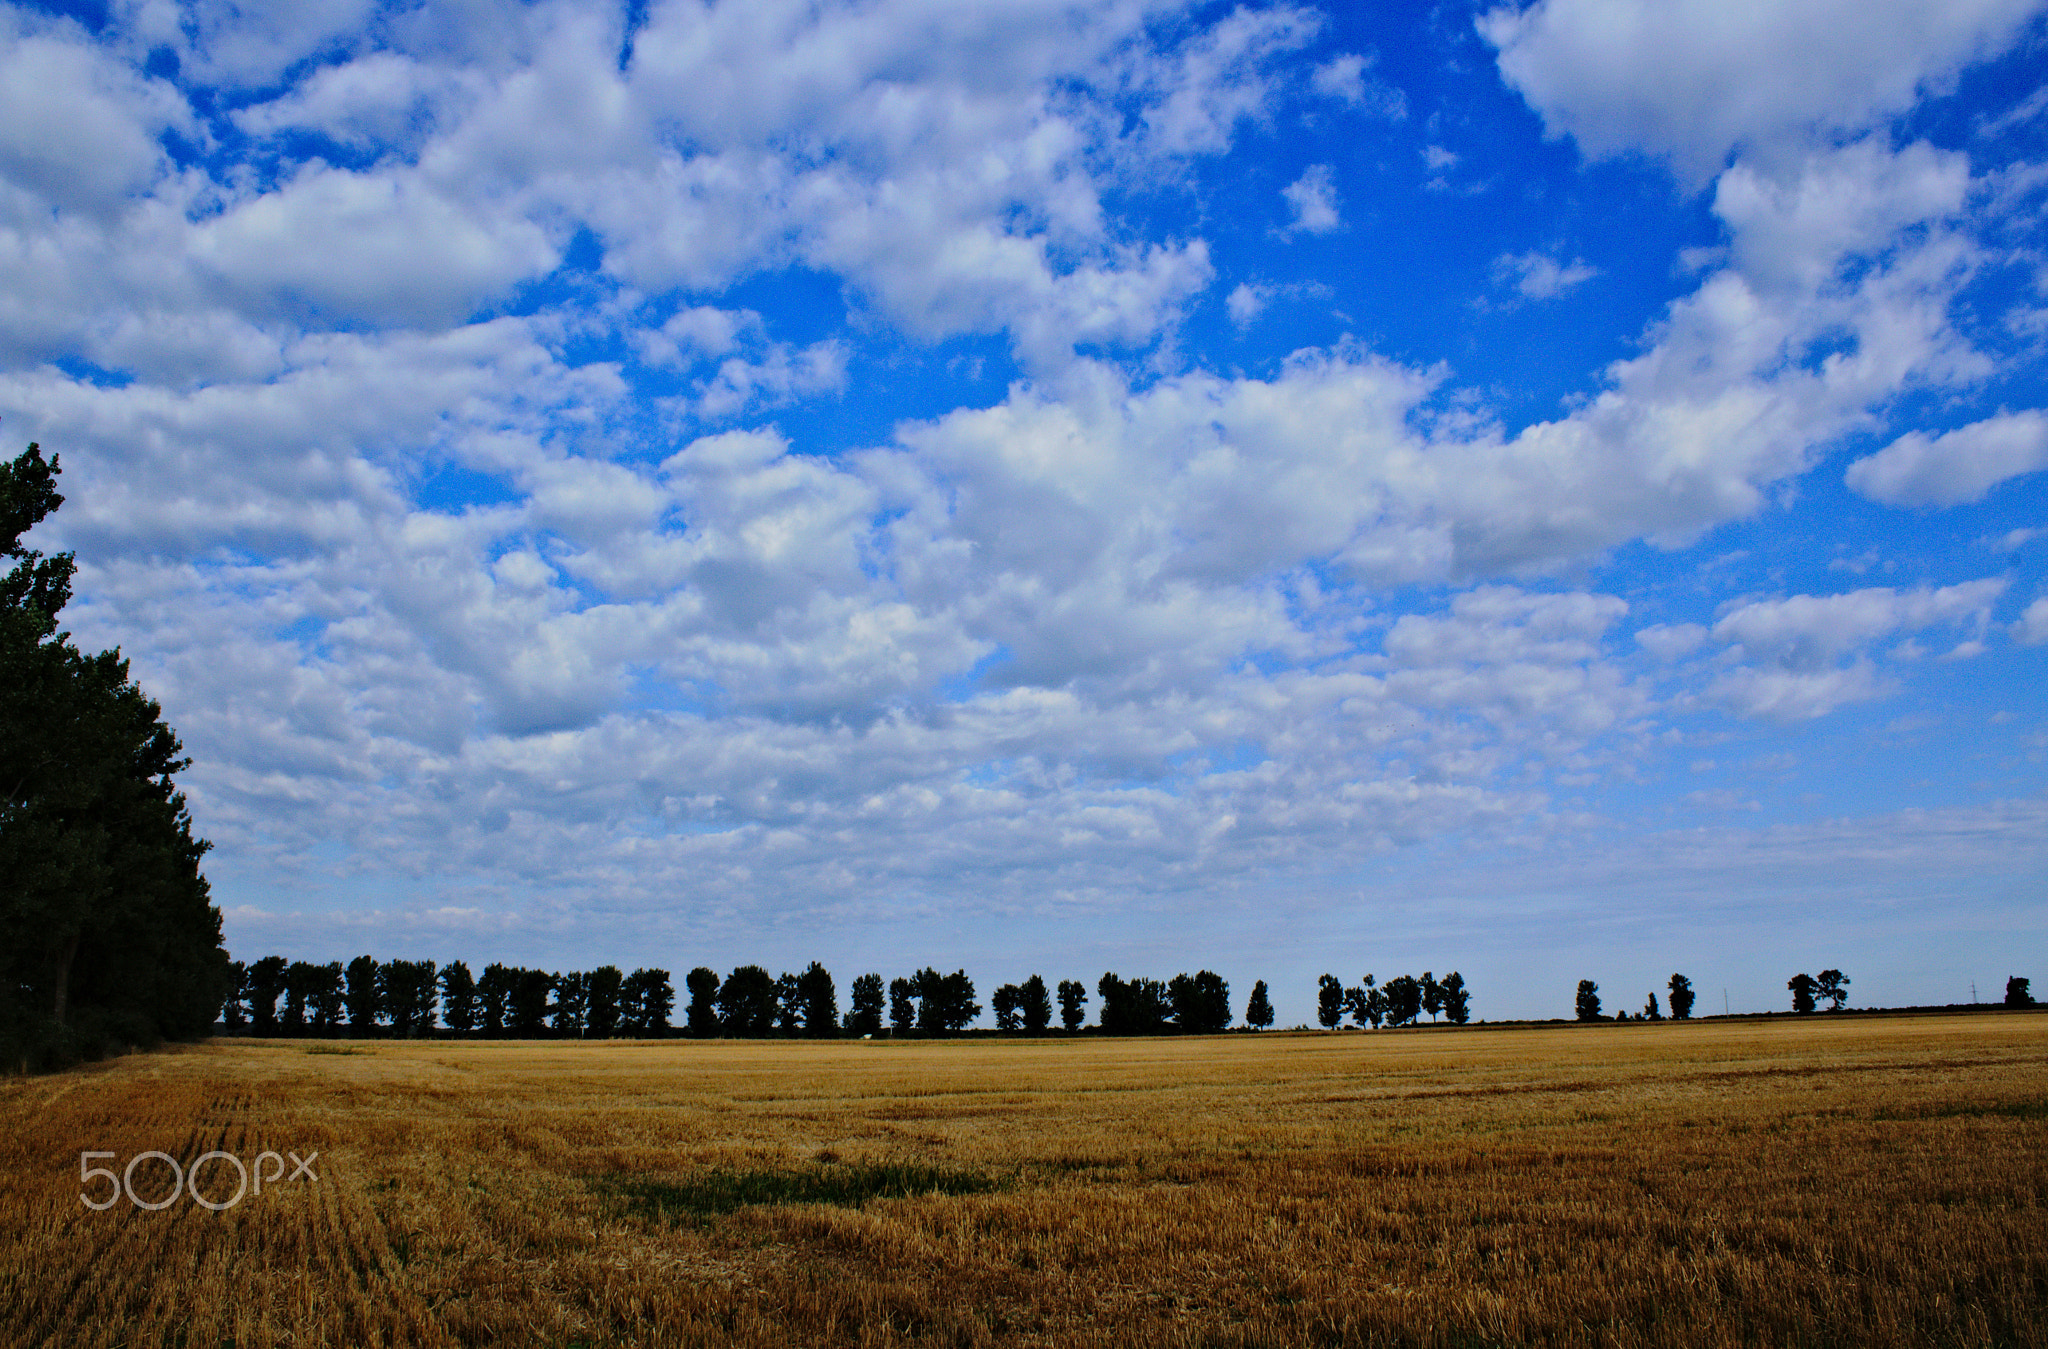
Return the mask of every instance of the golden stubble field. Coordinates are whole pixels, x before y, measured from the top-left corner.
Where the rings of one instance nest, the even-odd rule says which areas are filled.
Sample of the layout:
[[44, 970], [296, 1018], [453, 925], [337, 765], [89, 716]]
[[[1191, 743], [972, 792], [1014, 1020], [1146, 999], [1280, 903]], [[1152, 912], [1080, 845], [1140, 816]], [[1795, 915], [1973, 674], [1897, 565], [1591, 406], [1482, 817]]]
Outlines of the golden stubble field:
[[[218, 1042], [0, 1086], [0, 1337], [20, 1345], [1481, 1345], [2034, 1345], [2048, 1342], [2048, 1016], [2017, 1014], [1117, 1041], [501, 1043]], [[114, 1170], [152, 1148], [188, 1163], [206, 1151], [317, 1153], [317, 1181], [280, 1182], [217, 1213], [185, 1196], [160, 1211], [82, 1205], [79, 1153], [111, 1151]], [[133, 1174], [143, 1200], [167, 1194], [170, 1169], [148, 1159]], [[201, 1194], [225, 1201], [236, 1175], [218, 1159], [201, 1174]]]

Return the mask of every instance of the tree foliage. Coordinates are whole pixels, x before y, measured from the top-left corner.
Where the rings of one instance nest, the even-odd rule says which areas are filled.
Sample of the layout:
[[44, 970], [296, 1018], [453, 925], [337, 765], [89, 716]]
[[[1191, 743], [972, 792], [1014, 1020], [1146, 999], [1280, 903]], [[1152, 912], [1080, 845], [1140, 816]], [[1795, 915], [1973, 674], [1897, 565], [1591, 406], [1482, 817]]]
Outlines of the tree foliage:
[[188, 763], [159, 706], [134, 683], [118, 650], [85, 655], [57, 625], [69, 597], [75, 562], [69, 553], [46, 557], [21, 543], [22, 536], [64, 502], [55, 486], [60, 464], [32, 445], [19, 458], [0, 464], [0, 554], [13, 563], [0, 582], [0, 889], [0, 1059], [9, 1068], [41, 1068], [165, 1038], [194, 1038], [208, 1033], [229, 992], [229, 960], [220, 943], [220, 917], [198, 865], [209, 845], [193, 836], [185, 801], [172, 780]]
[[1578, 983], [1575, 1001], [1575, 1017], [1581, 1022], [1601, 1021], [1601, 1001], [1598, 994], [1598, 985], [1594, 980], [1583, 979]]
[[1275, 1020], [1266, 981], [1257, 980], [1248, 1000], [1245, 1015], [1246, 1025], [1255, 1030], [1262, 1030], [1271, 1026]]
[[1802, 971], [1788, 981], [1787, 988], [1792, 994], [1792, 1008], [1795, 1013], [1804, 1014], [1812, 1013], [1816, 1006], [1816, 995], [1819, 989], [1818, 981]]
[[1689, 1019], [1696, 998], [1689, 979], [1682, 974], [1674, 973], [1668, 983], [1670, 1017], [1675, 1020]]
[[2030, 978], [2010, 975], [2007, 983], [2003, 1004], [2008, 1007], [2024, 1007], [2033, 1006], [2035, 1001], [2030, 991]]

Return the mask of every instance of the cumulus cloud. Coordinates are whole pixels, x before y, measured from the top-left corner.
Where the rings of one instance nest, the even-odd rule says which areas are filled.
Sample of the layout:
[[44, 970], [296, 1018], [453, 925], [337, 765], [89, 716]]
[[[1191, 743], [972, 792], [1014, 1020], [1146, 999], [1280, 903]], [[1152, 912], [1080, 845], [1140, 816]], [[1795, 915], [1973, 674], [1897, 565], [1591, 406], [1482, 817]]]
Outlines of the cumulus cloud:
[[1533, 250], [1519, 255], [1502, 255], [1493, 262], [1492, 271], [1496, 285], [1510, 288], [1523, 299], [1538, 301], [1548, 300], [1566, 293], [1598, 275], [1600, 271], [1579, 259], [1564, 264], [1544, 253]]
[[1941, 588], [1921, 587], [1906, 592], [1878, 586], [1834, 596], [1803, 595], [1741, 603], [1722, 616], [1711, 629], [1712, 638], [1726, 644], [1729, 657], [1741, 663], [1717, 677], [1707, 694], [1742, 715], [1787, 722], [1819, 717], [1846, 703], [1877, 698], [1893, 687], [1864, 653], [1877, 642], [1938, 627], [1958, 627], [1981, 634], [1989, 623], [1990, 606], [2008, 585], [2004, 578], [1988, 578]]
[[1337, 230], [1342, 224], [1329, 165], [1313, 165], [1298, 179], [1286, 187], [1282, 194], [1294, 214], [1289, 229], [1319, 234]]
[[1407, 100], [1402, 91], [1369, 77], [1368, 73], [1375, 63], [1373, 57], [1347, 52], [1316, 66], [1311, 74], [1311, 87], [1318, 93], [1373, 114], [1397, 121], [1407, 117]]
[[1933, 437], [1912, 431], [1874, 454], [1852, 462], [1844, 476], [1851, 489], [1873, 500], [1899, 506], [1942, 507], [1978, 500], [1999, 483], [2048, 468], [2048, 416], [2033, 410], [1995, 416]]
[[1704, 183], [1723, 167], [1731, 151], [1806, 132], [1859, 130], [1907, 109], [1924, 89], [1949, 82], [1964, 65], [2003, 48], [2039, 9], [2037, 0], [1965, 0], [1931, 7], [1913, 0], [1885, 0], [1875, 6], [1843, 0], [1805, 0], [1776, 4], [1733, 5], [1697, 0], [1540, 0], [1524, 8], [1498, 7], [1479, 17], [1478, 30], [1497, 50], [1501, 74], [1542, 116], [1551, 135], [1572, 137], [1590, 157], [1605, 157], [1632, 150], [1667, 157], [1692, 183]]

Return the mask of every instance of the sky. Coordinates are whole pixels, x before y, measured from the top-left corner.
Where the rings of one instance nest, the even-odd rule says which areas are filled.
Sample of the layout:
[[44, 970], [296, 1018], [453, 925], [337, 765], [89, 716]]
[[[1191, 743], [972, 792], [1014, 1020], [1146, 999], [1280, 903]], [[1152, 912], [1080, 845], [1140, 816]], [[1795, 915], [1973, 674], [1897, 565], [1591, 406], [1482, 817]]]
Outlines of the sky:
[[0, 433], [60, 455], [67, 503], [30, 541], [77, 552], [76, 641], [124, 651], [192, 757], [182, 779], [234, 955], [463, 959], [567, 968], [825, 963], [839, 978], [966, 967], [984, 996], [1002, 981], [1222, 972], [1238, 1003], [1264, 978], [1283, 1025], [1313, 1020], [1315, 976], [1461, 971], [1479, 1018], [1570, 1016], [1579, 978], [1628, 1010], [1682, 971], [1708, 1011], [1783, 1008], [1792, 973], [1841, 968], [1856, 1006], [1996, 999], [2013, 973], [2048, 984], [2048, 2], [2033, 0], [1543, 0], [1509, 3], [1176, 5], [1132, 0], [749, 0], [745, 3], [109, 0], [6, 8], [0, 31]]

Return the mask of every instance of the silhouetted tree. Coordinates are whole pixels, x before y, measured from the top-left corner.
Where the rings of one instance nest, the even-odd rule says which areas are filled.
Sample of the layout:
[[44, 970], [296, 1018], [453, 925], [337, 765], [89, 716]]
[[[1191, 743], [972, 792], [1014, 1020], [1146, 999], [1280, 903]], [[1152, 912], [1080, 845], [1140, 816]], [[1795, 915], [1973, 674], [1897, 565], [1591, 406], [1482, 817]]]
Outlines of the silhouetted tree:
[[1345, 988], [1341, 981], [1331, 974], [1325, 973], [1319, 977], [1317, 1005], [1319, 1023], [1327, 1030], [1334, 1030], [1340, 1023], [1344, 1010]]
[[778, 981], [760, 966], [746, 965], [735, 969], [721, 985], [718, 995], [718, 1010], [721, 1029], [726, 1035], [748, 1037], [766, 1036], [773, 1030], [780, 1007]]
[[1139, 1035], [1156, 1034], [1167, 1028], [1171, 1012], [1165, 986], [1160, 981], [1143, 977], [1125, 980], [1112, 972], [1104, 975], [1097, 985], [1100, 1001], [1099, 1024], [1106, 1033], [1121, 1035]]
[[851, 989], [850, 1007], [846, 1017], [845, 1028], [850, 1035], [863, 1037], [877, 1035], [883, 1031], [885, 1000], [886, 996], [883, 978], [879, 973], [868, 973], [855, 978]]
[[345, 970], [343, 999], [347, 1010], [351, 1034], [360, 1037], [374, 1034], [376, 1024], [384, 1009], [381, 992], [381, 969], [374, 957], [363, 955], [350, 960]]
[[1803, 972], [1796, 975], [1788, 982], [1787, 987], [1792, 993], [1792, 1006], [1795, 1013], [1804, 1014], [1812, 1013], [1816, 1007], [1815, 997], [1818, 987], [1817, 981]]
[[1085, 1022], [1088, 997], [1084, 984], [1076, 980], [1061, 980], [1057, 987], [1057, 993], [1063, 1030], [1070, 1032], [1078, 1031]]
[[588, 976], [581, 972], [564, 972], [556, 976], [550, 1023], [551, 1027], [559, 1038], [580, 1038], [585, 1030], [588, 995]]
[[625, 975], [615, 966], [607, 964], [588, 972], [584, 981], [584, 1027], [589, 1038], [598, 1039], [611, 1038], [617, 1031], [621, 1013], [621, 998]]
[[829, 1038], [836, 1034], [838, 1027], [838, 1014], [835, 982], [830, 974], [819, 962], [813, 961], [798, 978], [798, 993], [802, 1014], [803, 1034], [812, 1038]]
[[477, 1028], [479, 1010], [476, 983], [466, 962], [454, 961], [445, 966], [441, 973], [443, 1016], [449, 1029], [459, 1034], [469, 1034]]
[[800, 1027], [802, 1019], [802, 1000], [799, 984], [799, 975], [785, 971], [776, 981], [776, 997], [777, 1003], [776, 1028], [784, 1034], [795, 1034]]
[[918, 998], [918, 1028], [925, 1033], [951, 1034], [962, 1030], [982, 1012], [982, 1006], [974, 1001], [975, 989], [971, 980], [962, 969], [946, 976], [927, 966], [916, 978]]
[[254, 1033], [265, 1036], [276, 1034], [277, 1026], [277, 1000], [283, 992], [287, 963], [282, 956], [267, 956], [254, 962], [249, 966], [245, 984], [245, 1000], [249, 1009]]
[[1815, 979], [1814, 993], [1817, 998], [1828, 1000], [1831, 1004], [1831, 1011], [1839, 1011], [1848, 997], [1847, 987], [1852, 981], [1840, 971], [1835, 969], [1825, 969]]
[[691, 1036], [704, 1037], [716, 1035], [722, 1027], [718, 1004], [721, 981], [715, 971], [706, 967], [695, 967], [686, 975], [686, 987], [690, 998], [686, 1011], [686, 1030]]
[[221, 1021], [224, 1027], [230, 1030], [240, 1029], [247, 1024], [246, 992], [247, 986], [247, 967], [243, 962], [235, 961], [229, 964], [224, 982], [225, 992], [222, 1005]]
[[1245, 1023], [1254, 1030], [1262, 1030], [1273, 1025], [1274, 1012], [1270, 1002], [1267, 986], [1265, 980], [1257, 980], [1248, 1001], [1245, 1016]]
[[428, 1035], [434, 1027], [438, 1008], [438, 987], [435, 962], [394, 960], [387, 963], [379, 973], [385, 1010], [395, 1034], [404, 1037]]
[[303, 961], [294, 961], [287, 966], [283, 975], [284, 1002], [280, 1020], [286, 1034], [295, 1036], [304, 1034], [306, 1026], [307, 998], [315, 966]]
[[1658, 998], [1653, 990], [1649, 995], [1644, 1009], [1639, 1019], [1654, 1021], [1660, 1021], [1664, 1019], [1659, 1007]]
[[1461, 1025], [1468, 1024], [1470, 1013], [1470, 993], [1460, 973], [1452, 970], [1439, 984], [1442, 1011], [1453, 1024]]
[[1575, 1006], [1577, 1020], [1581, 1022], [1601, 1021], [1601, 1006], [1597, 983], [1589, 979], [1582, 979], [1578, 985]]
[[2004, 1005], [2008, 1007], [2025, 1007], [2034, 1005], [2035, 1001], [2030, 992], [2030, 978], [2011, 975], [2008, 980], [2004, 998]]
[[497, 963], [491, 963], [486, 966], [477, 983], [481, 1028], [486, 1037], [497, 1038], [505, 1034], [511, 1019], [511, 998], [517, 982], [513, 968]]
[[1212, 971], [1202, 970], [1192, 977], [1182, 973], [1168, 982], [1167, 993], [1175, 1025], [1184, 1033], [1211, 1034], [1226, 1030], [1232, 1019], [1227, 982]]
[[669, 970], [657, 968], [638, 968], [622, 981], [620, 995], [620, 1014], [626, 1030], [635, 1035], [659, 1038], [667, 1035], [675, 997]]
[[892, 1033], [898, 1035], [908, 1035], [918, 1027], [919, 1009], [917, 1004], [918, 986], [915, 980], [905, 977], [900, 977], [890, 981], [889, 990]]
[[1417, 1020], [1422, 1010], [1422, 984], [1412, 976], [1401, 975], [1387, 981], [1383, 988], [1387, 1006], [1387, 1023], [1393, 1026], [1411, 1024]]
[[316, 967], [307, 996], [310, 1019], [313, 1028], [324, 1035], [331, 1035], [342, 1022], [344, 1005], [345, 974], [343, 965], [337, 960]]
[[1024, 1031], [1030, 1035], [1037, 1036], [1045, 1033], [1051, 1021], [1052, 1009], [1045, 982], [1042, 977], [1034, 973], [1020, 985], [1019, 1010]]
[[1018, 1010], [1021, 999], [1021, 990], [1015, 984], [1002, 984], [992, 994], [991, 1006], [995, 1017], [996, 1029], [1000, 1032], [1015, 1032], [1018, 1028], [1020, 1019]]
[[555, 988], [556, 978], [551, 972], [535, 969], [515, 968], [512, 972], [512, 982], [508, 1003], [509, 1030], [513, 1036], [520, 1038], [540, 1038], [544, 1033], [546, 1020], [550, 1012], [550, 998]]
[[45, 558], [20, 538], [64, 502], [54, 487], [60, 464], [32, 445], [15, 460], [0, 463], [0, 555], [13, 563], [0, 582], [0, 878], [0, 1058], [11, 1066], [51, 1067], [128, 1045], [205, 1035], [224, 1002], [229, 959], [220, 945], [220, 919], [198, 865], [209, 845], [196, 837], [174, 776], [190, 764], [159, 706], [133, 681], [118, 650], [85, 655], [58, 626], [68, 600], [76, 562], [70, 553]]
[[1689, 1019], [1695, 998], [1689, 979], [1681, 974], [1673, 973], [1668, 984], [1670, 1016], [1674, 1019]]
[[1443, 991], [1432, 973], [1426, 971], [1419, 982], [1420, 999], [1421, 1007], [1432, 1017], [1432, 1022], [1436, 1021], [1444, 1005]]

